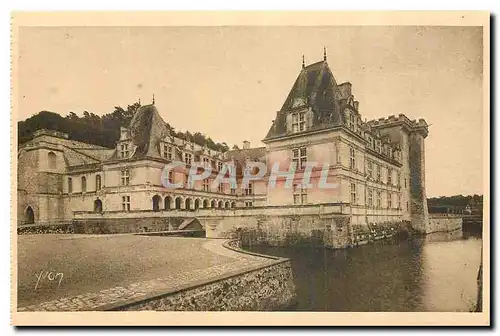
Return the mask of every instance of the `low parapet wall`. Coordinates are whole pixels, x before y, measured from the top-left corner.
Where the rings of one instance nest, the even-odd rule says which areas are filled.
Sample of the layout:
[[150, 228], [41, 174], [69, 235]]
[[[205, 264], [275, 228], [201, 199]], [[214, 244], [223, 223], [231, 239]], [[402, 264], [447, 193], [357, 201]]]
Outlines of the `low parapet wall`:
[[427, 234], [438, 232], [450, 232], [460, 230], [462, 230], [463, 220], [460, 215], [446, 214], [429, 214], [429, 224], [427, 230]]
[[283, 310], [292, 306], [296, 301], [296, 295], [290, 259], [279, 258], [251, 253], [240, 249], [235, 243], [235, 240], [224, 244], [225, 247], [235, 251], [269, 259], [269, 263], [263, 266], [244, 269], [234, 273], [225, 275], [207, 282], [202, 282], [163, 293], [157, 293], [133, 302], [124, 302], [108, 307], [103, 307], [103, 310], [128, 311], [148, 310], [161, 311], [270, 311]]

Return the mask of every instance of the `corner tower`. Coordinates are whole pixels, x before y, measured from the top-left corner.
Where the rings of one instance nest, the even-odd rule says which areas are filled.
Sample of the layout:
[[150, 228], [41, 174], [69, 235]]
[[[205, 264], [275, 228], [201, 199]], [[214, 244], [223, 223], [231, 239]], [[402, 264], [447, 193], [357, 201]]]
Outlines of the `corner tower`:
[[428, 135], [428, 125], [424, 119], [415, 120], [411, 120], [402, 113], [397, 116], [392, 116], [369, 121], [368, 124], [373, 128], [379, 130], [381, 134], [388, 135], [392, 141], [400, 143], [401, 147], [402, 179], [401, 183], [402, 193], [402, 219], [410, 223], [412, 228], [421, 233], [427, 233], [429, 224], [425, 182], [425, 139]]

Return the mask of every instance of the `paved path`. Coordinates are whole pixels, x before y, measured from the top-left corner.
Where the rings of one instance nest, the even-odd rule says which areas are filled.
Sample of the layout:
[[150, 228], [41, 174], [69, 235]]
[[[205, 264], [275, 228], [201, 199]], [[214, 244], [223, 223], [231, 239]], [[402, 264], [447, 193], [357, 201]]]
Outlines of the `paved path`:
[[[223, 240], [212, 240], [201, 238], [155, 237], [125, 235], [115, 236], [45, 235], [23, 236], [28, 238], [19, 240], [19, 280], [18, 299], [19, 311], [66, 311], [99, 310], [118, 302], [142, 298], [159, 293], [163, 293], [215, 278], [250, 267], [260, 266], [270, 262], [268, 259], [232, 251], [222, 246]], [[65, 277], [58, 287], [58, 281], [38, 281], [39, 288], [33, 290], [38, 279], [27, 271], [27, 264], [45, 261], [45, 265], [40, 263], [37, 268], [57, 271], [53, 265], [57, 265]], [[67, 280], [64, 270], [74, 268], [71, 273], [75, 279]], [[135, 262], [130, 261], [130, 257], [135, 257]], [[64, 260], [66, 265], [58, 264]], [[37, 246], [41, 251], [33, 250]], [[138, 275], [137, 270], [142, 270]]]

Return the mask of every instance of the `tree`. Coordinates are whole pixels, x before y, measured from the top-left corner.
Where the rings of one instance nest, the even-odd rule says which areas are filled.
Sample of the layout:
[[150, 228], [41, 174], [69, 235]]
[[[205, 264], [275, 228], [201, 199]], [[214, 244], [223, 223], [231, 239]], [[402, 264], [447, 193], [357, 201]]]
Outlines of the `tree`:
[[[114, 148], [120, 136], [120, 127], [128, 127], [133, 116], [141, 105], [137, 101], [124, 108], [120, 106], [115, 106], [113, 112], [99, 116], [89, 111], [84, 111], [82, 117], [71, 111], [64, 117], [59, 114], [48, 111], [42, 111], [34, 115], [23, 121], [18, 121], [18, 144], [20, 145], [32, 139], [35, 132], [40, 129], [48, 129], [67, 133], [71, 139], [110, 148]], [[174, 136], [186, 140], [189, 136], [190, 140], [201, 146], [206, 146], [214, 150], [223, 151], [229, 150], [229, 146], [225, 142], [221, 143], [216, 143], [210, 138], [199, 132], [178, 132], [168, 123], [164, 123]]]

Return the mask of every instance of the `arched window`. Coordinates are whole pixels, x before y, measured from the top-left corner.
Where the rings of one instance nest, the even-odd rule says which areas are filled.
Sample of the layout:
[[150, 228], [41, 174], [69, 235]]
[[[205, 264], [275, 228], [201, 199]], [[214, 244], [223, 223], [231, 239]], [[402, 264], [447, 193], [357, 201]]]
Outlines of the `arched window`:
[[175, 209], [181, 209], [181, 198], [179, 197], [178, 196], [175, 200]]
[[94, 202], [94, 212], [96, 212], [101, 213], [103, 208], [102, 201], [100, 199], [96, 199]]
[[86, 177], [84, 176], [82, 176], [81, 181], [81, 188], [82, 192], [86, 192]]
[[203, 208], [209, 208], [209, 201], [205, 199], [203, 202]]
[[226, 201], [225, 206], [225, 208], [230, 208], [230, 202], [228, 201]]
[[171, 208], [171, 200], [170, 196], [166, 196], [168, 197], [165, 197], [164, 202], [164, 209], [166, 210], [170, 210]]
[[191, 200], [190, 198], [186, 198], [185, 203], [185, 209], [187, 210], [191, 210]]
[[200, 205], [200, 200], [198, 199], [196, 199], [194, 203], [194, 209], [197, 210], [199, 209]]
[[231, 204], [231, 208], [236, 208], [236, 203], [233, 201]]
[[49, 152], [48, 155], [48, 163], [49, 169], [55, 169], [57, 161], [56, 163], [57, 158], [55, 153], [53, 152]]
[[72, 178], [68, 178], [68, 193], [72, 193]]
[[218, 206], [218, 208], [223, 208], [223, 201], [219, 201]]
[[25, 212], [25, 224], [33, 224], [34, 222], [34, 212], [31, 206], [28, 206]]
[[216, 201], [214, 200], [212, 200], [211, 205], [212, 208], [215, 208], [216, 206]]
[[101, 177], [100, 175], [96, 175], [96, 191], [101, 189]]
[[161, 198], [159, 195], [155, 195], [152, 199], [153, 205], [153, 211], [158, 211], [160, 210], [160, 206]]

